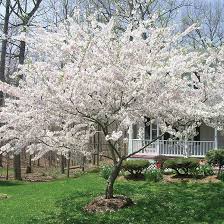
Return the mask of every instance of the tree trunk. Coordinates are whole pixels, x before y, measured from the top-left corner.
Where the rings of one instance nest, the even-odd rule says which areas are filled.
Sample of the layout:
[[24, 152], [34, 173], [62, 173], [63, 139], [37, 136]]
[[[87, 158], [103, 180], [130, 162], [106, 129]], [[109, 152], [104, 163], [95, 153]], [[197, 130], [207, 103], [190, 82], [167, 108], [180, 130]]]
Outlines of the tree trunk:
[[92, 155], [92, 163], [94, 166], [96, 162], [95, 157], [96, 156], [95, 153]]
[[6, 156], [7, 161], [6, 172], [6, 180], [10, 179], [9, 178], [9, 155]]
[[86, 156], [83, 156], [82, 161], [82, 172], [86, 171], [85, 170], [85, 168]]
[[32, 155], [29, 155], [29, 164], [27, 166], [26, 171], [27, 175], [28, 173], [32, 173]]
[[[5, 12], [5, 16], [4, 20], [3, 33], [5, 36], [5, 37], [2, 41], [1, 53], [0, 70], [0, 80], [4, 82], [5, 82], [5, 74], [6, 56], [7, 51], [8, 35], [8, 30], [10, 14], [10, 0], [8, 0], [6, 1]], [[0, 105], [2, 106], [4, 103], [3, 92], [1, 92], [0, 95]]]
[[[21, 173], [21, 157], [20, 152], [19, 154], [15, 154], [14, 157], [14, 178], [17, 180], [22, 180]], [[22, 40], [20, 44], [19, 59], [19, 64], [24, 64], [25, 56], [25, 42], [23, 41]], [[21, 76], [20, 78], [22, 78]]]
[[98, 137], [97, 142], [98, 140], [97, 151], [97, 158], [96, 156], [97, 161], [96, 162], [98, 167], [99, 165], [99, 161], [100, 147], [100, 129], [101, 131], [99, 124], [98, 127]]
[[70, 176], [70, 160], [71, 154], [69, 151], [69, 156], [67, 162], [67, 178], [71, 177]]
[[221, 170], [222, 166], [220, 164], [219, 167], [217, 176], [219, 179], [221, 172]]
[[17, 180], [22, 180], [21, 173], [21, 165], [20, 152], [19, 154], [15, 154], [14, 157], [14, 178]]
[[52, 165], [52, 151], [49, 151], [48, 154], [48, 162], [50, 168]]
[[114, 165], [112, 172], [110, 176], [107, 181], [106, 193], [105, 197], [106, 199], [110, 199], [114, 197], [113, 193], [114, 189], [114, 185], [115, 181], [118, 176], [121, 169], [122, 164], [123, 160], [121, 159], [119, 162]]
[[3, 157], [1, 153], [0, 156], [0, 167], [3, 167]]
[[95, 135], [94, 133], [93, 140], [93, 146], [94, 150], [93, 159], [93, 165], [97, 164], [96, 163], [96, 155], [95, 151], [96, 147], [96, 142]]
[[63, 155], [61, 155], [61, 173], [64, 174], [65, 172], [65, 160], [64, 162], [65, 159]]
[[[11, 4], [10, 0], [6, 0], [5, 5], [5, 13], [3, 29], [3, 33], [5, 37], [2, 41], [1, 51], [0, 68], [0, 81], [4, 82], [6, 81], [5, 76], [6, 58], [7, 51], [8, 35], [9, 26], [10, 10], [10, 4]], [[4, 106], [4, 94], [1, 90], [0, 93], [0, 106]], [[1, 154], [0, 163], [1, 163], [0, 165], [2, 166], [2, 156]], [[4, 124], [0, 123], [0, 127], [1, 126]]]
[[26, 45], [24, 41], [21, 41], [20, 44], [19, 59], [19, 64], [24, 64], [25, 59], [25, 55]]

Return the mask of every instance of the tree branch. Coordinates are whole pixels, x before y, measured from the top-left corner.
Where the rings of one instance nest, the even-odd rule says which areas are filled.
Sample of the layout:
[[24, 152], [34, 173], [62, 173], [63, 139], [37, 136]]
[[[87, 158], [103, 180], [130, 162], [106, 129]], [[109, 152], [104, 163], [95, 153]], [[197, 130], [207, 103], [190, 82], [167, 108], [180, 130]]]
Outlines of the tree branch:
[[124, 160], [129, 158], [134, 155], [138, 153], [150, 145], [154, 142], [158, 140], [159, 139], [161, 139], [164, 135], [166, 133], [164, 133], [160, 135], [156, 138], [151, 141], [147, 144], [143, 146], [143, 147], [136, 151], [122, 158], [124, 159]]

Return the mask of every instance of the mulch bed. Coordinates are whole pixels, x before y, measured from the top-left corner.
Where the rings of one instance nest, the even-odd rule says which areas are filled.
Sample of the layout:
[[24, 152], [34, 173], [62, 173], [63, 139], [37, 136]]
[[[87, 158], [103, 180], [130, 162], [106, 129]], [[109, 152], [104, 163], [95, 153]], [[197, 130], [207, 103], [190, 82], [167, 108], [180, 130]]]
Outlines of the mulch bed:
[[48, 182], [54, 180], [55, 178], [50, 175], [44, 175], [40, 173], [36, 172], [38, 173], [34, 173], [24, 174], [23, 179], [23, 181], [36, 182]]
[[108, 212], [113, 212], [126, 207], [129, 207], [135, 204], [133, 202], [130, 198], [120, 195], [117, 196], [113, 196], [115, 197], [111, 199], [106, 199], [103, 197], [99, 197], [95, 199], [91, 202], [85, 206], [84, 210], [89, 213]]
[[134, 175], [132, 175], [128, 174], [130, 175], [125, 175], [124, 178], [128, 180], [135, 180], [133, 181], [145, 180], [145, 178], [144, 174]]
[[35, 176], [37, 177], [33, 176], [29, 176], [31, 177], [27, 177], [23, 178], [23, 181], [36, 182], [48, 182], [53, 180], [56, 179], [50, 176]]
[[168, 175], [164, 175], [164, 179], [163, 181], [167, 183], [179, 183], [183, 182], [198, 183], [217, 183], [222, 182], [219, 179], [218, 180], [216, 175], [215, 175], [204, 177], [199, 178], [195, 178], [188, 176], [182, 176]]

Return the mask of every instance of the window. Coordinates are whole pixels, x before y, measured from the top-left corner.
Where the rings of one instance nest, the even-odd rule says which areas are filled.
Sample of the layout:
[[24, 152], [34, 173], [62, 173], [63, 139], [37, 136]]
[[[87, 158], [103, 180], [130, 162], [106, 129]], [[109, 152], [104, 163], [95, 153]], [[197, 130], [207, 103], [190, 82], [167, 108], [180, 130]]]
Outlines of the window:
[[156, 138], [157, 136], [157, 125], [156, 121], [153, 123], [151, 123], [149, 118], [145, 118], [145, 139], [147, 140], [151, 140]]

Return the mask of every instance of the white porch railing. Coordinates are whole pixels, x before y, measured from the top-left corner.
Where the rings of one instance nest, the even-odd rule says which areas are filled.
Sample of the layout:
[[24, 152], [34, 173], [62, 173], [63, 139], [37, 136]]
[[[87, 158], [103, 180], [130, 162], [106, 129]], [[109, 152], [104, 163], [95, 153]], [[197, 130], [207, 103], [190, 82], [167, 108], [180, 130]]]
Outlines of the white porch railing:
[[[210, 150], [215, 148], [215, 142], [213, 141], [188, 141], [168, 140], [158, 140], [145, 148], [145, 149], [140, 152], [141, 153], [148, 154], [152, 156], [154, 155], [179, 156], [186, 156], [186, 155], [194, 157], [204, 157], [207, 153]], [[142, 147], [150, 142], [150, 140], [133, 139], [129, 139], [129, 152], [133, 152], [138, 150]]]

